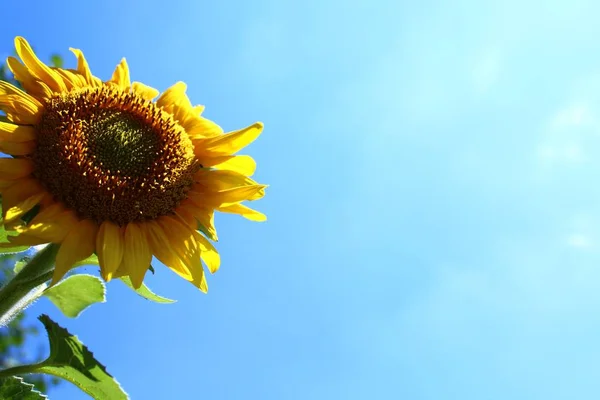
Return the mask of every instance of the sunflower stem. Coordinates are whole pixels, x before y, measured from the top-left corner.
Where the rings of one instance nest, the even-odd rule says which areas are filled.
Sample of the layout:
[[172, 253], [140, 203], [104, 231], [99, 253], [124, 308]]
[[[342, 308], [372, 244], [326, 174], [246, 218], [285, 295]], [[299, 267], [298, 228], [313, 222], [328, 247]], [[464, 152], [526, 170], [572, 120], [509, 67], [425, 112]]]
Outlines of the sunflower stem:
[[37, 363], [39, 364], [26, 365], [22, 365], [8, 368], [0, 371], [0, 379], [9, 377], [14, 376], [21, 376], [27, 374], [34, 374], [40, 366], [43, 366], [43, 363]]
[[0, 288], [0, 327], [5, 327], [10, 321], [42, 295], [47, 286], [46, 282], [52, 277], [55, 259], [59, 246], [54, 244], [50, 244], [40, 251], [9, 281], [4, 286]]

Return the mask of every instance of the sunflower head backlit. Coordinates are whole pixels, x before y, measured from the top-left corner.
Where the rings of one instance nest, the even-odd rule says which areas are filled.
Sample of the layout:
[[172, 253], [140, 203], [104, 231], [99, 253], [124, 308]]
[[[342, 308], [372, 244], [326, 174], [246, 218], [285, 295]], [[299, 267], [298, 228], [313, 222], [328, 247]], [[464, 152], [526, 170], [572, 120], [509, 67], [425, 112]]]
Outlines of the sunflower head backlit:
[[47, 243], [60, 243], [53, 282], [57, 282], [76, 263], [94, 253], [98, 255], [102, 275], [107, 281], [117, 276], [129, 276], [136, 287], [140, 286], [153, 256], [202, 290], [208, 290], [201, 259], [212, 273], [220, 266], [220, 256], [209, 240], [217, 240], [213, 222], [215, 210], [238, 214], [255, 221], [266, 220], [264, 215], [243, 205], [242, 201], [262, 198], [265, 187], [250, 179], [256, 166], [252, 157], [234, 154], [261, 134], [262, 124], [256, 123], [242, 130], [226, 133], [215, 123], [201, 116], [203, 106], [192, 106], [185, 93], [186, 85], [180, 82], [168, 89], [153, 103], [159, 91], [137, 82], [131, 83], [126, 62], [122, 60], [109, 81], [103, 82], [92, 75], [81, 50], [71, 49], [79, 61], [76, 70], [48, 67], [38, 59], [25, 39], [17, 37], [14, 44], [21, 61], [9, 56], [7, 63], [24, 90], [0, 81], [0, 108], [6, 115], [7, 122], [0, 122], [0, 151], [11, 157], [0, 158], [0, 191], [3, 201], [3, 220], [19, 234], [10, 238], [12, 244], [33, 245]]

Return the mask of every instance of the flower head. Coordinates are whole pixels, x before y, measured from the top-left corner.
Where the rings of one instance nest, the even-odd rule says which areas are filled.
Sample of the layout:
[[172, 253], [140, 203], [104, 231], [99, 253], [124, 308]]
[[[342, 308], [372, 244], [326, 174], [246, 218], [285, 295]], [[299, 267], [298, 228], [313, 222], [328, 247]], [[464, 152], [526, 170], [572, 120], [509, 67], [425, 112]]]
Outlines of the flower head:
[[186, 94], [186, 84], [178, 82], [153, 101], [159, 94], [157, 90], [138, 82], [131, 83], [125, 58], [118, 65], [111, 79], [105, 82], [93, 76], [81, 50], [71, 49], [78, 61], [77, 70], [48, 67], [38, 59], [25, 39], [17, 36], [15, 43], [20, 60], [9, 56], [7, 64], [24, 91], [6, 82], [0, 82], [0, 109], [6, 114], [5, 121], [0, 121], [0, 151], [12, 157], [0, 158], [0, 192], [2, 196], [4, 224], [19, 234], [9, 238], [12, 244], [35, 245], [46, 243], [60, 243], [53, 280], [57, 283], [77, 262], [97, 253], [103, 278], [108, 281], [114, 277], [129, 276], [135, 287], [140, 287], [153, 256], [203, 291], [208, 290], [201, 259], [212, 273], [220, 267], [220, 256], [210, 241], [218, 237], [213, 222], [215, 211], [239, 214], [251, 220], [262, 221], [267, 217], [241, 203], [263, 197], [265, 187], [250, 178], [256, 168], [252, 157], [234, 154], [258, 137], [263, 125], [259, 123], [227, 134], [215, 123], [201, 116], [203, 106], [192, 106]]

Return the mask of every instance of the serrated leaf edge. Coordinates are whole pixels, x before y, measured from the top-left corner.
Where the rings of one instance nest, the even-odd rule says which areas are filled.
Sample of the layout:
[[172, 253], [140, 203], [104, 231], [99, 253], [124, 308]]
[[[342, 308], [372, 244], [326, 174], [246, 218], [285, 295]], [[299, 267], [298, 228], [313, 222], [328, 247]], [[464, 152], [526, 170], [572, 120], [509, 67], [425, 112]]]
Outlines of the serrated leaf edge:
[[13, 378], [19, 381], [19, 383], [27, 388], [31, 392], [35, 394], [40, 396], [41, 399], [49, 399], [48, 396], [36, 389], [34, 385], [28, 382], [24, 381], [23, 377], [14, 375], [16, 376], [14, 376], [0, 379], [0, 385], [2, 380]]
[[[50, 346], [50, 354], [48, 358], [37, 365], [43, 368], [44, 365], [53, 366], [57, 366], [49, 361], [53, 355], [52, 352], [53, 348], [52, 344], [52, 340], [50, 338], [50, 333], [53, 326], [58, 330], [61, 330], [65, 332], [67, 336], [71, 336], [75, 338], [81, 344], [82, 348], [90, 354], [97, 363], [101, 370], [114, 380], [114, 381], [124, 394], [127, 399], [131, 399], [125, 391], [117, 379], [108, 372], [105, 365], [100, 362], [95, 356], [94, 358], [94, 353], [81, 341], [77, 335], [71, 334], [68, 330], [52, 320], [47, 314], [42, 314], [37, 318], [42, 322], [47, 333]], [[65, 381], [64, 377], [52, 374], [49, 375], [57, 376]], [[77, 387], [80, 387], [73, 382], [69, 381]], [[49, 374], [49, 373], [44, 371], [44, 373]]]

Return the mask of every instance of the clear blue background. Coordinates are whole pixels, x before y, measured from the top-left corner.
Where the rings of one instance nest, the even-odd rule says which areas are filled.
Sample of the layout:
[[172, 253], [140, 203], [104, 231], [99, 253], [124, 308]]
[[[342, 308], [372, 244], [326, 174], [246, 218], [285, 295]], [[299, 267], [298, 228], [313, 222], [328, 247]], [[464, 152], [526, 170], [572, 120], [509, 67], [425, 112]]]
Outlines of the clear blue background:
[[[142, 300], [118, 282], [108, 284], [108, 303], [95, 306], [75, 320], [67, 320], [44, 299], [30, 309], [30, 315], [46, 312], [77, 335], [93, 350], [134, 399], [597, 399], [600, 392], [600, 94], [600, 6], [594, 1], [353, 1], [164, 1], [10, 2], [3, 5], [0, 56], [10, 54], [14, 35], [25, 35], [43, 58], [60, 51], [74, 65], [67, 47], [82, 48], [95, 74], [107, 80], [121, 57], [126, 56], [134, 78], [163, 90], [179, 79], [187, 82], [193, 103], [207, 105], [206, 114], [229, 131], [262, 119], [267, 127], [259, 140], [246, 150], [258, 160], [257, 180], [270, 184], [267, 197], [254, 205], [270, 217], [261, 225], [223, 214], [217, 218], [223, 266], [209, 281], [210, 293], [205, 295], [161, 266], [146, 282], [159, 293], [179, 300], [174, 306], [158, 305]], [[55, 399], [87, 398], [67, 382], [49, 394]]]

